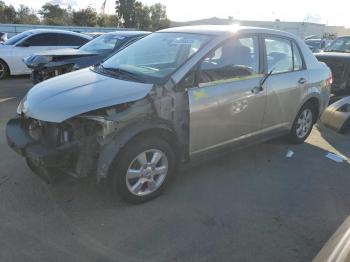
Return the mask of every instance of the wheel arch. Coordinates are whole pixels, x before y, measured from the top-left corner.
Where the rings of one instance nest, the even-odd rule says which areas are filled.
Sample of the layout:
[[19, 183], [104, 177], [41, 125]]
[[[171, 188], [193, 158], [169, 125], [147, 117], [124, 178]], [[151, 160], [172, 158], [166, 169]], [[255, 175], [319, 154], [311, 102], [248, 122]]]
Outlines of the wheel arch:
[[314, 107], [316, 111], [316, 119], [315, 117], [314, 122], [318, 122], [317, 121], [320, 116], [319, 113], [320, 115], [320, 102], [318, 98], [315, 97], [311, 97], [309, 98], [305, 101], [303, 105], [308, 104], [306, 103], [311, 103]]
[[299, 106], [294, 114], [293, 121], [302, 107], [307, 103], [312, 103], [315, 107], [317, 110], [317, 119], [319, 118], [319, 114], [321, 111], [321, 94], [319, 89], [315, 88], [312, 88], [308, 90], [303, 97], [301, 102], [299, 105]]
[[149, 120], [147, 121], [143, 121], [132, 124], [125, 127], [112, 138], [110, 142], [105, 145], [101, 148], [99, 156], [97, 160], [97, 169], [96, 176], [98, 181], [104, 178], [108, 177], [109, 170], [114, 160], [123, 150], [129, 143], [135, 139], [142, 137], [151, 135], [157, 137], [161, 137], [171, 145], [171, 147], [175, 149], [175, 156], [179, 152], [178, 143], [176, 134], [171, 125], [171, 123], [163, 120]]

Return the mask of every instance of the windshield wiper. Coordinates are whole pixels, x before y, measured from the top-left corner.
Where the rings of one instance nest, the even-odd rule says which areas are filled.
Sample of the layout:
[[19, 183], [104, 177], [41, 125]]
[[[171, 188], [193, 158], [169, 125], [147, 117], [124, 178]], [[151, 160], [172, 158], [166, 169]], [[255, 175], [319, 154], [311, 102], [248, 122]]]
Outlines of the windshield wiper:
[[137, 74], [123, 69], [117, 68], [103, 67], [105, 66], [101, 65], [98, 67], [102, 69], [102, 70], [107, 72], [113, 75], [114, 76], [121, 77], [122, 79], [126, 79], [133, 80], [138, 82], [142, 82], [143, 84], [144, 80]]

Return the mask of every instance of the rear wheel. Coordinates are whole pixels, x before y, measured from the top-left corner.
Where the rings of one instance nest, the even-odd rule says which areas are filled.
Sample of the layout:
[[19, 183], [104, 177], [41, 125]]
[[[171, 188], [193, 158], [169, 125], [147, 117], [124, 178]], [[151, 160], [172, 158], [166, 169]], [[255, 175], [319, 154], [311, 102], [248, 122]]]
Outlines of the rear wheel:
[[0, 60], [0, 80], [7, 78], [9, 75], [9, 69], [7, 65], [4, 61]]
[[290, 132], [288, 138], [291, 143], [298, 144], [303, 143], [311, 133], [313, 126], [317, 119], [315, 106], [311, 103], [306, 103], [300, 110], [297, 115]]
[[167, 185], [175, 170], [176, 160], [174, 153], [169, 144], [161, 138], [147, 137], [142, 138], [138, 138], [128, 144], [115, 160], [112, 165], [110, 171], [110, 176], [113, 188], [125, 201], [132, 203], [140, 203], [151, 200], [159, 195]]

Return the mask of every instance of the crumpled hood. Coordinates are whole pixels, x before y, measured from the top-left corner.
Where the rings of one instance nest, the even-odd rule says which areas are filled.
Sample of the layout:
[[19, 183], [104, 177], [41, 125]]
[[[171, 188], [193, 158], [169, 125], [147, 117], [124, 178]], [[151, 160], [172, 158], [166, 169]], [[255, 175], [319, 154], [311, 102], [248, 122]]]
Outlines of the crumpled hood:
[[47, 50], [39, 52], [38, 52], [34, 54], [23, 59], [23, 61], [26, 65], [29, 68], [33, 69], [37, 69], [51, 62], [57, 63], [56, 62], [60, 63], [61, 61], [69, 59], [86, 57], [95, 56], [99, 54], [95, 53], [83, 51], [79, 49], [69, 48], [64, 49]]
[[52, 56], [65, 56], [82, 55], [88, 55], [93, 54], [93, 53], [80, 50], [81, 49], [67, 48], [63, 48], [65, 49], [61, 49], [47, 50], [35, 53], [35, 55]]
[[60, 122], [83, 113], [110, 106], [138, 100], [146, 96], [152, 88], [153, 84], [148, 84], [121, 80], [105, 76], [94, 72], [88, 68], [66, 74], [47, 80], [36, 85], [29, 91], [19, 106], [20, 113], [23, 112], [26, 116], [43, 121], [56, 122]]

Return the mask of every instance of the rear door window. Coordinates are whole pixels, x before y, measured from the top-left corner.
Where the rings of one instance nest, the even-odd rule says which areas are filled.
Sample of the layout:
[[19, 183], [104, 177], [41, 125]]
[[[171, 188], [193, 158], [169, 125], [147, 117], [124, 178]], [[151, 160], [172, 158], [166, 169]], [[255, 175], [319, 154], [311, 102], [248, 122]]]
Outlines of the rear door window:
[[59, 34], [59, 37], [58, 46], [81, 46], [89, 41], [89, 40], [82, 37], [76, 36], [77, 35], [63, 34]]
[[266, 56], [268, 71], [269, 73], [272, 69], [274, 74], [279, 73], [291, 72], [294, 71], [293, 64], [293, 55], [291, 42], [290, 40], [276, 37], [270, 37], [266, 38], [265, 37]]

